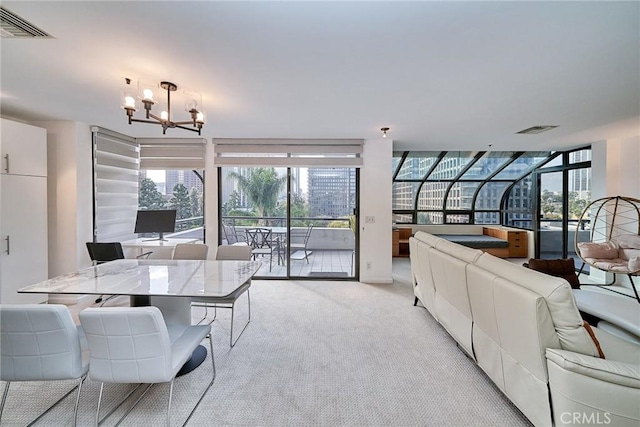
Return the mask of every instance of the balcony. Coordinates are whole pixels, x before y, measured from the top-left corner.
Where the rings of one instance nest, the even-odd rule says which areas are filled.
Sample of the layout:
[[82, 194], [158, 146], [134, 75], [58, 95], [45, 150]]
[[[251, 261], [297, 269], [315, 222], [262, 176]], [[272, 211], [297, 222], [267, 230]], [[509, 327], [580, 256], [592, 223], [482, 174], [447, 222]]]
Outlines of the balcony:
[[[290, 271], [290, 277], [321, 278], [352, 278], [355, 274], [355, 240], [353, 231], [349, 227], [349, 218], [296, 218], [291, 220], [291, 227], [292, 233], [305, 231], [308, 224], [314, 224], [306, 246], [307, 260], [304, 256], [304, 250], [291, 248]], [[246, 229], [258, 226], [268, 228], [279, 232], [281, 241], [287, 239], [284, 234], [286, 218], [225, 217], [222, 221], [235, 228], [235, 233], [240, 240], [246, 235]], [[257, 273], [257, 277], [280, 278], [287, 276], [287, 252], [281, 248], [279, 252], [275, 250], [272, 256], [271, 263], [268, 255], [257, 256], [257, 260], [263, 261], [263, 265]], [[223, 244], [234, 243], [232, 237], [228, 243], [222, 235]]]

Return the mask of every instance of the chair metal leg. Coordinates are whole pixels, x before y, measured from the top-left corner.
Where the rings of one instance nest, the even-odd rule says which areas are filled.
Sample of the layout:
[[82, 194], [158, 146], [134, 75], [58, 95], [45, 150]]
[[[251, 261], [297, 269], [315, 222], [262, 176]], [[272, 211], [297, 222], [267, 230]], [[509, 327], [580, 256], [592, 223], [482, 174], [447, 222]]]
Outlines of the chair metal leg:
[[234, 316], [234, 311], [235, 301], [231, 306], [231, 317], [230, 336], [230, 347], [232, 347], [234, 346], [233, 339], [233, 334]]
[[167, 420], [166, 418], [167, 427], [170, 427], [170, 419], [171, 409], [172, 397], [174, 381], [175, 378], [171, 380], [170, 384], [168, 401], [167, 414]]
[[183, 426], [187, 425], [187, 424], [195, 412], [201, 402], [213, 384], [215, 380], [216, 376], [216, 371], [214, 355], [213, 348], [213, 339], [210, 333], [209, 337], [210, 351], [212, 366], [212, 379], [203, 392], [192, 410], [187, 418], [183, 424]]
[[[134, 388], [116, 405], [112, 408], [110, 412], [105, 415], [101, 420], [98, 419], [97, 425], [103, 422], [113, 414], [128, 398], [142, 386], [142, 384], [139, 384]], [[100, 406], [100, 402], [102, 395], [102, 387], [105, 385], [102, 382], [101, 387], [100, 394], [98, 403], [97, 416], [99, 415]], [[147, 389], [150, 388], [150, 384]]]
[[[214, 316], [212, 320], [207, 323], [210, 325], [216, 320], [217, 316], [217, 306], [215, 305], [213, 305], [214, 312]], [[207, 307], [209, 306], [204, 306]]]
[[205, 310], [205, 314], [204, 315], [196, 324], [196, 325], [200, 325], [206, 318], [208, 314], [208, 308], [205, 304], [204, 306]]
[[205, 308], [205, 313], [204, 317], [199, 320], [196, 324], [196, 325], [200, 325], [201, 323], [205, 321], [208, 316], [208, 308], [213, 306], [214, 310], [214, 315], [213, 319], [209, 322], [208, 323], [209, 325], [213, 323], [216, 320], [217, 316], [217, 306], [215, 305], [211, 305], [211, 306], [207, 303], [194, 303], [193, 306], [196, 307], [201, 307]]
[[[115, 427], [119, 426], [121, 423], [125, 418], [137, 405], [144, 397], [146, 394], [154, 384], [148, 384], [144, 391], [141, 394], [136, 400], [132, 406], [125, 412], [115, 425]], [[141, 383], [137, 388], [133, 390], [135, 390], [141, 385]], [[131, 393], [130, 393], [126, 396], [128, 397]], [[125, 399], [123, 401], [127, 399], [125, 397]], [[104, 421], [105, 417], [102, 421]]]
[[78, 388], [75, 405], [74, 412], [74, 416], [73, 425], [76, 426], [77, 414], [77, 410], [79, 402], [81, 389], [86, 376], [85, 376], [80, 379], [79, 384], [75, 386], [60, 398], [42, 413], [35, 419], [28, 424], [27, 427], [34, 425], [36, 423], [44, 416], [48, 413], [68, 396], [72, 393]]
[[579, 277], [581, 273], [582, 273], [585, 266], [585, 262], [583, 261], [579, 270], [577, 273], [577, 277]]
[[637, 301], [640, 303], [640, 297], [638, 293], [637, 289], [633, 280], [632, 274], [628, 274], [629, 279]]
[[102, 382], [100, 388], [100, 390], [98, 400], [96, 413], [95, 420], [95, 426], [98, 427], [99, 425], [99, 416], [101, 401], [103, 393], [104, 383], [105, 382]]
[[0, 422], [1, 420], [1, 419], [4, 407], [8, 393], [10, 384], [9, 380], [6, 384], [3, 394], [2, 399], [0, 403]]
[[235, 302], [232, 304], [231, 309], [232, 313], [231, 318], [231, 324], [230, 343], [230, 347], [234, 347], [235, 344], [242, 334], [250, 322], [251, 318], [250, 303], [250, 291], [251, 290], [247, 289], [248, 309], [248, 319], [243, 328], [234, 341], [233, 338], [233, 334], [234, 316], [234, 312]]
[[86, 375], [80, 379], [78, 386], [78, 390], [75, 404], [74, 409], [74, 413], [73, 426], [75, 427], [77, 423], [77, 415], [80, 398], [82, 386], [86, 378]]

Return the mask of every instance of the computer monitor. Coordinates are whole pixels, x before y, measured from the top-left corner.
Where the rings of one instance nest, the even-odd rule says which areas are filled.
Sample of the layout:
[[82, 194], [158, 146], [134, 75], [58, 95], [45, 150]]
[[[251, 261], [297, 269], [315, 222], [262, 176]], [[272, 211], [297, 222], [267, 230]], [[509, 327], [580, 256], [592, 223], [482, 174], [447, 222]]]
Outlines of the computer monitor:
[[156, 239], [148, 239], [151, 240], [165, 240], [162, 235], [166, 232], [175, 232], [175, 227], [176, 215], [177, 211], [173, 209], [171, 210], [138, 210], [136, 220], [134, 232], [137, 233], [158, 233], [159, 237]]

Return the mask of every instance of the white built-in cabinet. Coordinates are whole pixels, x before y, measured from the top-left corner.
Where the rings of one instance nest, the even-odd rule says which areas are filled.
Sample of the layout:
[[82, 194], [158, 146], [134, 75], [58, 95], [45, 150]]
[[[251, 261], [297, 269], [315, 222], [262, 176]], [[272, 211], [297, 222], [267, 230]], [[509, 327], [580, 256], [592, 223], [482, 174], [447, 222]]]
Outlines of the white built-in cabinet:
[[17, 289], [48, 279], [47, 206], [47, 151], [46, 130], [44, 129], [1, 118], [0, 129], [0, 166], [0, 303], [6, 304], [46, 302], [47, 295], [29, 294], [17, 294]]

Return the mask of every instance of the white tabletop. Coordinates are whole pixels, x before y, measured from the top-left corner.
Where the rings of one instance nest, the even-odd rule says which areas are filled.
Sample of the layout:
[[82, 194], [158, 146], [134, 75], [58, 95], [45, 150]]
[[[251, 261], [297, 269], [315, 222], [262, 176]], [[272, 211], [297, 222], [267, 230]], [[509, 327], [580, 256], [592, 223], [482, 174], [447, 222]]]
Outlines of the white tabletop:
[[137, 238], [135, 239], [128, 240], [121, 242], [122, 248], [160, 248], [158, 247], [174, 248], [178, 244], [185, 244], [194, 243], [200, 240], [196, 238], [169, 238], [162, 240], [153, 239], [147, 238]]
[[260, 267], [261, 263], [256, 261], [143, 260], [121, 259], [50, 279], [18, 290], [19, 293], [80, 294], [150, 296], [175, 296], [189, 297], [200, 296], [225, 297], [250, 280]]

